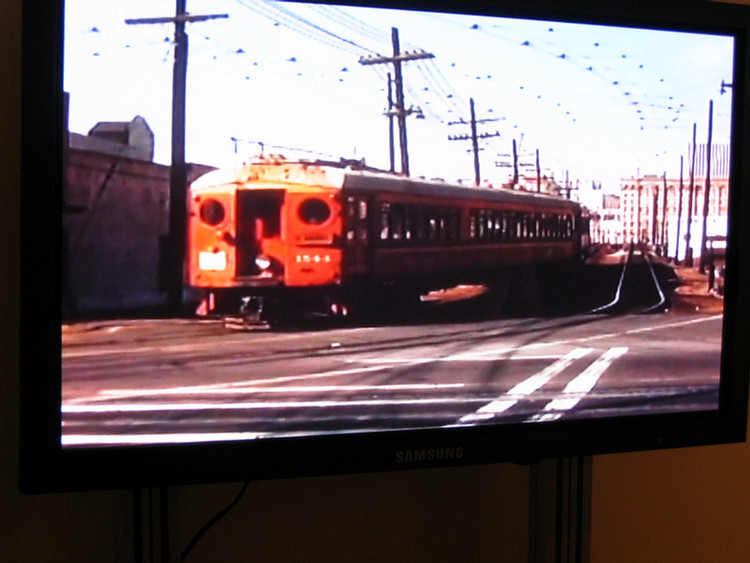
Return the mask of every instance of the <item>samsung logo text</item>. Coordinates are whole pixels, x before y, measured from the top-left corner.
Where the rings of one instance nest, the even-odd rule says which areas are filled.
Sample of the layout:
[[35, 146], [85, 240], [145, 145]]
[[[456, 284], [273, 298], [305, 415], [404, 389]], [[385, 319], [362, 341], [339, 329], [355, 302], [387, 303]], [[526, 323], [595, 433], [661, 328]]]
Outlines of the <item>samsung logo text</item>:
[[396, 453], [396, 463], [400, 464], [437, 461], [445, 460], [460, 459], [463, 457], [463, 447], [455, 447], [453, 448], [438, 448], [398, 451]]

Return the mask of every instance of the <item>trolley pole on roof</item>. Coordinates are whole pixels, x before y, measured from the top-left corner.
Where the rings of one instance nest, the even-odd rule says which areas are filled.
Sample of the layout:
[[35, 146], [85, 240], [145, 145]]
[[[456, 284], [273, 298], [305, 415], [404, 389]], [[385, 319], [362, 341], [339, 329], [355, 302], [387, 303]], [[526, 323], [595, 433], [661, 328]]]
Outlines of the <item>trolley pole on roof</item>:
[[392, 31], [393, 56], [389, 57], [379, 55], [370, 57], [361, 57], [358, 62], [363, 65], [382, 64], [393, 64], [394, 70], [394, 82], [396, 98], [395, 105], [392, 109], [389, 101], [389, 110], [387, 115], [396, 117], [398, 122], [401, 157], [401, 171], [403, 175], [408, 176], [409, 172], [406, 127], [406, 116], [414, 113], [421, 116], [421, 110], [414, 108], [406, 109], [404, 101], [402, 70], [402, 63], [413, 60], [434, 58], [433, 54], [422, 51], [401, 53], [399, 40], [398, 29], [394, 27]]
[[172, 99], [171, 160], [169, 179], [169, 233], [163, 265], [169, 308], [174, 314], [182, 314], [183, 270], [187, 233], [186, 213], [187, 209], [187, 170], [185, 160], [185, 109], [188, 45], [188, 38], [184, 24], [220, 18], [227, 18], [228, 14], [199, 15], [195, 16], [186, 13], [186, 0], [176, 0], [175, 16], [133, 19], [125, 19], [126, 24], [132, 25], [149, 24], [174, 24], [175, 28], [174, 40], [175, 48], [173, 72]]

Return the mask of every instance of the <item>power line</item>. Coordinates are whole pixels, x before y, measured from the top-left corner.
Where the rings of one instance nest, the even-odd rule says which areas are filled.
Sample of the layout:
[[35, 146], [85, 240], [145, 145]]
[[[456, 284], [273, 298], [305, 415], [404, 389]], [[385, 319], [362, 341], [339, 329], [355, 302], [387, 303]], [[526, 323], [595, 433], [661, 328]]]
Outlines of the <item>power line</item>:
[[310, 38], [336, 48], [352, 52], [351, 47], [355, 48], [358, 52], [364, 51], [374, 53], [374, 50], [361, 45], [352, 40], [331, 31], [315, 23], [295, 12], [275, 2], [249, 2], [245, 0], [236, 0], [239, 4], [278, 24], [283, 25]]
[[365, 37], [378, 43], [381, 43], [388, 40], [388, 34], [378, 28], [368, 24], [339, 8], [341, 7], [313, 4], [309, 7], [331, 21], [336, 21], [348, 30], [356, 31]]

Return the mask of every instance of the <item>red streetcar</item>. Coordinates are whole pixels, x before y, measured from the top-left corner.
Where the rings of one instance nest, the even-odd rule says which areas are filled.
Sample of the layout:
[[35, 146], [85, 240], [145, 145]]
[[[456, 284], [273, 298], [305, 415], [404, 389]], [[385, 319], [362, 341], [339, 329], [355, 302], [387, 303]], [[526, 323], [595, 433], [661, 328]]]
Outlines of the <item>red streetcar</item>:
[[558, 197], [515, 190], [462, 186], [441, 181], [410, 178], [370, 169], [358, 162], [287, 161], [277, 156], [255, 160], [231, 175], [223, 171], [210, 172], [195, 181], [189, 189], [187, 273], [187, 285], [202, 292], [201, 313], [240, 310], [246, 317], [271, 321], [276, 314], [311, 312], [343, 315], [359, 307], [378, 306], [378, 301], [389, 298], [406, 303], [428, 292], [462, 283], [482, 283], [513, 272], [517, 267], [578, 260], [588, 232], [580, 204]]

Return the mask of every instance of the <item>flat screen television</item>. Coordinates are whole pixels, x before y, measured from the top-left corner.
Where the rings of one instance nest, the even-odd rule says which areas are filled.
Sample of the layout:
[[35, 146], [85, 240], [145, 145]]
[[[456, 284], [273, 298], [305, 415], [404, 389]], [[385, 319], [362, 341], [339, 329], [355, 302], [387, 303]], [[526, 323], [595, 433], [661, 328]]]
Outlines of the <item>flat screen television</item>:
[[749, 372], [750, 203], [743, 193], [750, 178], [749, 17], [747, 6], [702, 2], [487, 1], [283, 2], [254, 0], [191, 2], [61, 0], [41, 4], [24, 1], [21, 325], [21, 489], [30, 492], [126, 488], [509, 462], [735, 442], [745, 440]]

